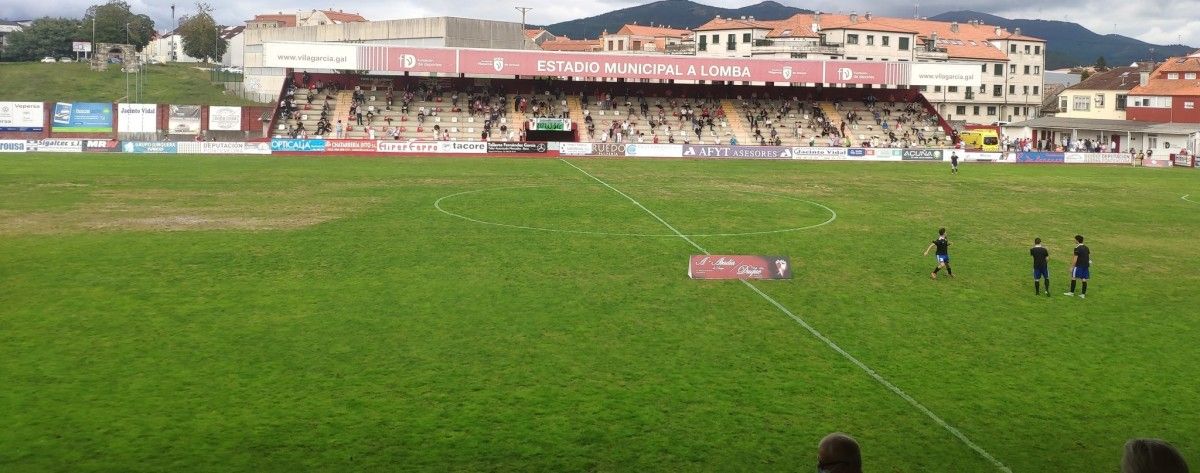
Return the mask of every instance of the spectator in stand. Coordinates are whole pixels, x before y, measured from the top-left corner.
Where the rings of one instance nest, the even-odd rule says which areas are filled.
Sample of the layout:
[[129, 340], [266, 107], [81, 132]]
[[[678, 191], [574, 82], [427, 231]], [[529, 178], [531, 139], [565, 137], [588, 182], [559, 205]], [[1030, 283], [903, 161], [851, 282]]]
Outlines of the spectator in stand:
[[362, 126], [360, 125], [364, 125], [364, 116], [361, 110], [360, 109], [356, 109], [355, 113], [356, 119], [356, 124]]
[[818, 464], [817, 469], [819, 473], [862, 473], [861, 454], [859, 445], [856, 440], [846, 434], [838, 433], [831, 433], [822, 439], [818, 446]]
[[340, 139], [344, 138], [344, 131], [345, 133], [344, 126], [342, 120], [338, 120], [336, 126], [335, 133], [336, 139]]
[[1165, 441], [1156, 439], [1132, 439], [1125, 444], [1123, 457], [1121, 463], [1121, 473], [1188, 473], [1189, 469], [1183, 457], [1175, 447]]

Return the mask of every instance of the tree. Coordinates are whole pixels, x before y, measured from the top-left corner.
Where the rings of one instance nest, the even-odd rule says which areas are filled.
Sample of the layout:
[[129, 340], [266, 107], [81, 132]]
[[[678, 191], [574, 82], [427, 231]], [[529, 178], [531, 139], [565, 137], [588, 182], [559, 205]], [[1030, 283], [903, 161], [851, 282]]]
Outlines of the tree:
[[[144, 14], [136, 14], [131, 11], [129, 3], [119, 0], [111, 0], [104, 4], [89, 7], [82, 21], [82, 27], [86, 30], [90, 30], [95, 19], [95, 38], [97, 42], [121, 44], [132, 44], [139, 51], [148, 44], [155, 34], [154, 23], [152, 19]], [[89, 38], [91, 31], [87, 31]]]
[[72, 41], [81, 40], [80, 22], [74, 19], [45, 17], [34, 21], [31, 25], [21, 31], [12, 33], [9, 37], [9, 45], [6, 51], [6, 55], [13, 60], [36, 60], [47, 56], [56, 57], [73, 57], [72, 46]]
[[227, 47], [227, 42], [221, 38], [219, 28], [211, 15], [212, 7], [205, 3], [196, 3], [197, 13], [186, 18], [180, 28], [180, 35], [183, 41], [183, 50], [186, 55], [208, 61], [219, 62]]
[[1097, 72], [1107, 71], [1108, 69], [1106, 62], [1106, 59], [1101, 55], [1096, 61], [1094, 65]]

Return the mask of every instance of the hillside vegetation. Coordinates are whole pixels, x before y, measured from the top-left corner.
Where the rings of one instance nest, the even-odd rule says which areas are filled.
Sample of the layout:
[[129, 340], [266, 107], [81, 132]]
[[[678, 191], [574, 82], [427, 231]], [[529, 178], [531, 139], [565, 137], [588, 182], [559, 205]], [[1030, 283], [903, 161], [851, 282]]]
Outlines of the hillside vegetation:
[[[104, 72], [91, 71], [86, 63], [0, 63], [0, 83], [5, 84], [0, 89], [0, 101], [92, 101], [105, 102], [116, 101], [126, 95], [126, 74], [114, 65]], [[147, 103], [201, 104], [206, 105], [253, 105], [257, 103], [225, 92], [223, 86], [211, 82], [209, 71], [198, 69], [194, 64], [148, 65], [141, 102]]]

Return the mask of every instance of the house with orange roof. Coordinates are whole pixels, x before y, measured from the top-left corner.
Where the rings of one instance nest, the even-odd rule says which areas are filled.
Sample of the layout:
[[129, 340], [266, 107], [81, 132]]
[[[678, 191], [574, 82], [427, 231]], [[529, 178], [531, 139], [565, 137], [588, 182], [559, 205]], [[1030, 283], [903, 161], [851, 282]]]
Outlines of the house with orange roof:
[[561, 36], [554, 39], [543, 42], [540, 46], [542, 50], [547, 51], [576, 52], [600, 52], [602, 49], [601, 40], [597, 39], [590, 40], [586, 39], [576, 40]]
[[1129, 92], [1127, 114], [1128, 120], [1141, 121], [1179, 123], [1200, 123], [1200, 74], [1200, 50], [1188, 56], [1168, 58], [1151, 73], [1142, 73], [1138, 85]]
[[716, 18], [695, 29], [696, 55], [714, 57], [748, 57], [971, 64], [980, 68], [983, 81], [977, 86], [937, 86], [922, 88], [925, 95], [949, 121], [967, 124], [992, 124], [1025, 119], [1039, 115], [1043, 98], [1046, 41], [979, 22], [961, 23], [902, 18], [881, 17], [870, 14], [831, 14], [818, 12], [810, 14], [798, 14], [783, 20], [758, 20], [752, 17], [738, 18]]
[[635, 23], [625, 25], [615, 33], [604, 32], [601, 36], [602, 51], [607, 52], [638, 53], [660, 53], [667, 52], [670, 47], [692, 41], [693, 31], [675, 28], [669, 26], [639, 25]]
[[547, 41], [556, 39], [556, 36], [545, 29], [538, 28], [538, 29], [525, 29], [525, 35], [528, 40], [534, 44], [539, 46]]
[[261, 14], [246, 22], [246, 28], [250, 29], [265, 28], [278, 28], [304, 26], [333, 25], [351, 23], [367, 22], [367, 20], [358, 13], [351, 13], [340, 10], [314, 10], [308, 11], [297, 11], [293, 13], [285, 13], [281, 11], [275, 14]]

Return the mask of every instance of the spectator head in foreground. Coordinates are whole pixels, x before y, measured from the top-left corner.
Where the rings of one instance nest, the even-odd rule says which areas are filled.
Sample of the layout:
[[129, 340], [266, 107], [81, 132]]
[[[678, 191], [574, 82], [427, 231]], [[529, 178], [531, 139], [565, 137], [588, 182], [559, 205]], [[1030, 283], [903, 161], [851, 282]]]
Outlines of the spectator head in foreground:
[[855, 439], [843, 433], [831, 433], [822, 439], [818, 446], [818, 473], [862, 473], [859, 443]]
[[1189, 470], [1185, 461], [1179, 451], [1173, 446], [1165, 441], [1156, 439], [1131, 439], [1125, 445], [1121, 468], [1121, 473], [1188, 473]]

